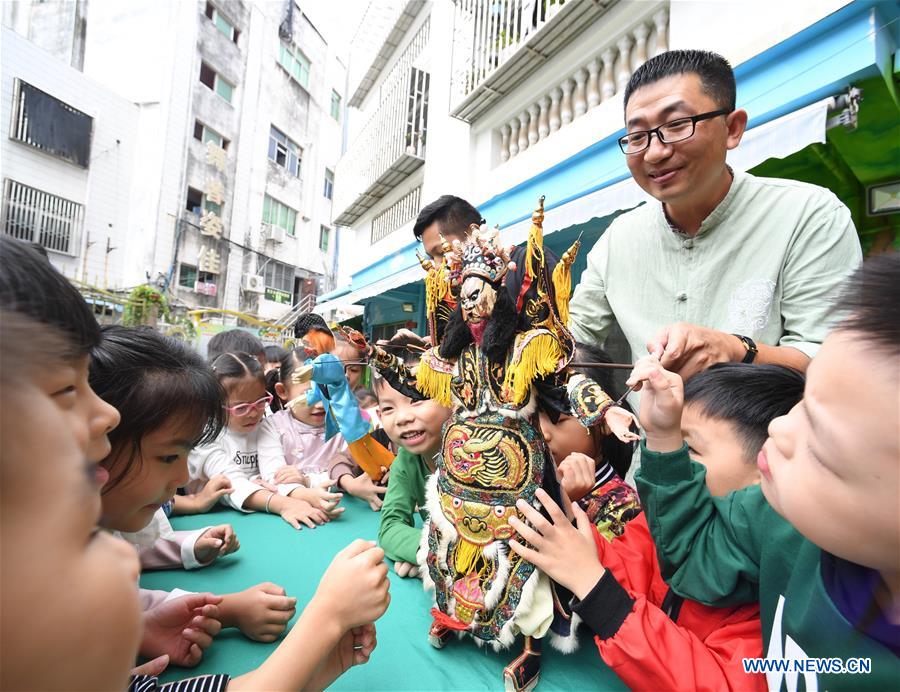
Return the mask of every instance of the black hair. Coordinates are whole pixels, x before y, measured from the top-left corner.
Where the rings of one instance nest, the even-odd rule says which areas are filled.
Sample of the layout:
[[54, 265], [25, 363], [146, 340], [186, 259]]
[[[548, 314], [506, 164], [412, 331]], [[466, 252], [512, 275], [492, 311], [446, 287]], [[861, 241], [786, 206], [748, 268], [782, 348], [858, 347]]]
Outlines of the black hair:
[[264, 346], [258, 338], [246, 330], [240, 329], [233, 329], [217, 333], [209, 342], [207, 348], [207, 359], [210, 364], [224, 353], [245, 352], [257, 357], [264, 355]]
[[215, 376], [227, 392], [229, 388], [228, 380], [240, 380], [248, 377], [257, 379], [262, 385], [266, 387], [266, 378], [262, 366], [254, 355], [246, 352], [228, 352], [220, 355], [210, 364]]
[[91, 310], [77, 289], [41, 255], [30, 245], [7, 236], [0, 236], [0, 307], [10, 312], [18, 313], [39, 324], [52, 326], [59, 330], [67, 345], [61, 356], [67, 359], [76, 359], [86, 356], [100, 340], [100, 328]]
[[780, 365], [764, 364], [720, 363], [691, 377], [684, 385], [684, 405], [698, 406], [702, 415], [709, 418], [730, 423], [741, 441], [745, 451], [745, 459], [749, 462], [755, 459], [768, 436], [768, 426], [774, 418], [787, 414], [802, 398], [806, 376], [796, 370]]
[[674, 75], [695, 74], [699, 77], [704, 92], [713, 99], [719, 108], [732, 111], [736, 108], [736, 83], [731, 64], [722, 56], [712, 52], [700, 50], [671, 50], [651, 58], [637, 68], [631, 76], [624, 92], [624, 107], [626, 108], [632, 94], [640, 88]]
[[[508, 351], [515, 339], [518, 318], [514, 300], [504, 286], [491, 284], [496, 290], [496, 299], [489, 321], [482, 338], [481, 349], [492, 363], [503, 364]], [[439, 349], [441, 357], [449, 359], [457, 358], [468, 345], [472, 344], [474, 340], [470, 329], [463, 316], [461, 302], [455, 308], [447, 324]]]
[[[607, 461], [620, 478], [624, 478], [630, 468], [634, 450], [634, 443], [623, 442], [614, 435], [602, 435], [600, 441], [600, 453], [603, 460]], [[615, 400], [619, 399], [623, 392], [616, 386], [611, 369], [588, 366], [572, 366], [571, 371], [583, 374], [598, 383], [607, 394]], [[575, 362], [586, 362], [613, 363], [612, 359], [608, 353], [600, 347], [583, 343], [577, 342], [575, 348]], [[618, 405], [627, 410], [632, 411], [631, 407], [626, 401]]]
[[267, 363], [278, 363], [287, 355], [288, 351], [282, 347], [277, 345], [268, 345], [264, 347], [265, 359]]
[[294, 325], [294, 337], [298, 339], [303, 337], [312, 330], [316, 330], [334, 336], [325, 319], [316, 313], [306, 313], [298, 318]]
[[857, 332], [866, 338], [866, 343], [895, 358], [900, 355], [900, 302], [896, 299], [897, 289], [900, 284], [900, 252], [892, 251], [868, 259], [846, 282], [842, 296], [838, 303], [838, 309], [846, 314], [835, 330]]
[[442, 235], [462, 238], [466, 236], [470, 225], [475, 224], [481, 225], [485, 222], [479, 211], [472, 205], [462, 198], [451, 195], [443, 195], [420, 210], [414, 225], [413, 232], [415, 237], [418, 241], [428, 227], [438, 221]]
[[291, 349], [281, 360], [278, 368], [274, 368], [268, 372], [265, 378], [265, 382], [267, 390], [273, 397], [270, 407], [272, 411], [281, 411], [284, 407], [284, 402], [282, 402], [275, 389], [275, 385], [281, 383], [284, 387], [290, 380], [291, 376], [296, 369], [304, 364], [310, 357], [310, 353], [302, 347]]
[[355, 397], [358, 401], [362, 401], [368, 398], [378, 400], [373, 390], [365, 387], [359, 387], [353, 392]]
[[106, 492], [121, 481], [140, 458], [141, 443], [145, 436], [174, 420], [194, 423], [188, 438], [193, 446], [211, 442], [220, 434], [226, 419], [224, 408], [225, 394], [209, 365], [195, 352], [179, 340], [164, 336], [148, 327], [127, 327], [112, 325], [101, 327], [101, 342], [92, 350], [89, 379], [90, 386], [101, 398], [120, 412], [122, 422], [108, 434], [112, 450], [106, 461], [110, 462], [129, 447], [131, 451], [127, 462], [106, 487]]

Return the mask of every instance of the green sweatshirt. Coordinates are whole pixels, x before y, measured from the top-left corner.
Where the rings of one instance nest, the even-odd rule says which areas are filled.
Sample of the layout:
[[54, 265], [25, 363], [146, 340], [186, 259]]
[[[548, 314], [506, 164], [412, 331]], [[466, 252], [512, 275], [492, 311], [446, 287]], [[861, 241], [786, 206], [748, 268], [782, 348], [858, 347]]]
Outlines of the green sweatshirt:
[[642, 464], [636, 476], [638, 490], [656, 546], [663, 576], [679, 595], [717, 607], [759, 601], [766, 659], [841, 658], [871, 658], [870, 674], [837, 673], [814, 666], [823, 662], [805, 662], [813, 666], [810, 670], [767, 673], [769, 689], [844, 690], [875, 689], [900, 689], [900, 660], [888, 648], [854, 628], [837, 609], [825, 588], [821, 570], [823, 552], [800, 534], [768, 504], [758, 486], [752, 486], [723, 497], [712, 497], [705, 483], [705, 467], [689, 459], [686, 445], [679, 451], [663, 454], [649, 451], [642, 442]]
[[425, 506], [425, 491], [426, 481], [431, 472], [421, 456], [412, 454], [401, 447], [391, 466], [388, 487], [380, 514], [381, 515], [378, 540], [386, 555], [393, 560], [416, 564], [416, 558], [421, 536], [421, 529], [415, 526], [415, 514], [417, 506], [423, 521], [426, 517]]

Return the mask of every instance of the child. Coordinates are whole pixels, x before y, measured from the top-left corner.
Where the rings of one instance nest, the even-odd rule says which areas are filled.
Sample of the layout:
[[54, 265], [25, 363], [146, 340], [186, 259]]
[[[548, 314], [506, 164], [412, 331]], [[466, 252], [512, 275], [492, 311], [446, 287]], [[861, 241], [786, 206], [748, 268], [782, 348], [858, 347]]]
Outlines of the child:
[[[260, 478], [258, 456], [259, 424], [263, 417], [263, 410], [273, 399], [266, 389], [262, 367], [254, 357], [246, 353], [224, 353], [212, 363], [212, 369], [228, 396], [224, 411], [228, 414], [226, 427], [217, 438], [194, 449], [189, 458], [191, 484], [188, 489], [192, 491], [219, 473], [228, 476], [233, 490], [220, 498], [225, 504], [241, 511], [262, 511], [279, 515], [289, 524], [299, 530], [301, 523], [311, 528], [329, 521], [328, 513], [338, 498], [323, 498], [306, 488], [285, 492], [266, 487], [254, 481]], [[316, 502], [316, 507], [309, 503], [309, 498]], [[181, 496], [175, 498], [176, 509]]]
[[418, 577], [417, 554], [421, 539], [421, 529], [415, 527], [414, 515], [417, 510], [425, 519], [425, 494], [426, 480], [435, 470], [436, 458], [441, 449], [443, 423], [450, 417], [450, 410], [430, 400], [414, 401], [398, 392], [382, 377], [375, 375], [373, 379], [384, 427], [391, 440], [398, 445], [399, 451], [391, 467], [391, 476], [381, 513], [378, 541], [387, 556], [394, 560], [395, 572], [402, 577]]
[[[188, 455], [192, 447], [217, 437], [223, 423], [222, 390], [214, 375], [200, 357], [182, 343], [162, 336], [152, 330], [108, 326], [102, 328], [103, 340], [92, 351], [90, 381], [92, 388], [121, 413], [121, 424], [110, 434], [111, 452], [100, 464], [110, 475], [102, 490], [103, 508], [102, 525], [110, 530], [133, 533], [144, 529], [160, 509], [188, 479]], [[295, 599], [286, 597], [282, 588], [270, 583], [263, 583], [242, 591], [221, 596], [218, 619], [224, 627], [238, 627], [247, 637], [260, 641], [274, 641], [283, 631], [294, 612]], [[163, 591], [142, 591], [146, 610], [172, 597]], [[146, 646], [142, 651], [148, 655], [156, 652]], [[260, 368], [254, 358], [248, 356], [249, 362]]]
[[241, 352], [248, 353], [257, 358], [262, 366], [265, 366], [266, 356], [262, 342], [254, 335], [244, 329], [234, 329], [221, 332], [212, 337], [207, 346], [207, 361], [211, 363], [224, 353], [232, 353]]
[[288, 351], [280, 346], [276, 345], [269, 345], [264, 348], [265, 359], [264, 374], [268, 375], [270, 371], [278, 368], [282, 359], [288, 354]]
[[[596, 542], [588, 525], [579, 523], [580, 532], [566, 522], [539, 530], [544, 542], [553, 542], [553, 548], [541, 548], [536, 563], [575, 592], [580, 601], [573, 608], [592, 630], [602, 658], [629, 687], [663, 689], [763, 689], [764, 677], [745, 673], [740, 659], [761, 655], [762, 647], [759, 631], [759, 610], [755, 603], [737, 608], [713, 608], [680, 598], [664, 583], [644, 514], [640, 514], [627, 525], [622, 536], [611, 542]], [[686, 405], [681, 422], [682, 433], [689, 442], [691, 457], [706, 467], [706, 482], [712, 493], [722, 495], [759, 481], [754, 458], [764, 442], [769, 421], [791, 409], [802, 396], [803, 376], [792, 369], [771, 365], [721, 364], [691, 378], [686, 389]], [[547, 502], [545, 506], [555, 511], [557, 505]], [[556, 561], [552, 554], [555, 550], [562, 558]]]
[[[900, 303], [893, 298], [900, 283], [900, 253], [871, 258], [856, 272], [842, 306], [848, 313], [827, 338], [808, 368], [804, 399], [786, 415], [773, 421], [757, 462], [761, 475], [760, 484], [721, 498], [713, 497], [703, 482], [703, 467], [691, 461], [678, 427], [682, 406], [681, 380], [649, 356], [636, 366], [630, 381], [642, 384], [641, 422], [647, 433], [638, 483], [663, 569], [675, 591], [711, 604], [760, 603], [767, 665], [790, 659], [788, 669], [774, 667], [766, 674], [771, 688], [796, 687], [798, 673], [803, 676], [806, 689], [895, 689], [900, 676], [900, 528], [897, 513], [900, 478], [900, 437], [897, 429], [900, 382]], [[848, 657], [863, 659], [861, 674], [847, 674], [859, 669]]]
[[[368, 502], [373, 511], [382, 508], [380, 494], [385, 493], [385, 488], [373, 482], [356, 464], [351, 457], [344, 437], [339, 432], [329, 440], [325, 440], [326, 411], [321, 402], [310, 405], [306, 399], [313, 383], [295, 383], [292, 376], [306, 361], [308, 353], [305, 349], [295, 349], [283, 360], [277, 373], [269, 374], [270, 386], [278, 398], [280, 410], [265, 420], [260, 431], [260, 467], [265, 481], [277, 484], [280, 493], [288, 487], [301, 489], [308, 484], [313, 486], [312, 491], [327, 493], [326, 488], [335, 484], [341, 489]], [[340, 500], [340, 493], [327, 495]]]
[[[109, 477], [96, 458], [97, 450], [110, 447], [105, 432], [118, 421], [112, 407], [100, 401], [87, 384], [87, 349], [99, 340], [99, 328], [79, 293], [36, 252], [9, 238], [0, 238], [0, 423], [0, 504], [3, 508], [3, 547], [0, 634], [0, 689], [124, 689], [141, 637], [141, 614], [134, 586], [138, 573], [136, 556], [130, 546], [95, 528], [100, 512], [99, 490]], [[359, 541], [335, 559], [313, 600], [276, 653], [258, 669], [233, 680], [232, 687], [280, 689], [327, 686], [350, 665], [365, 663], [375, 646], [373, 622], [383, 613], [389, 598], [381, 552]], [[207, 690], [225, 690], [228, 676], [207, 676]], [[139, 689], [157, 689], [155, 679], [132, 680]], [[66, 363], [85, 360], [83, 373]], [[354, 587], [363, 589], [356, 599], [345, 598]], [[52, 651], [52, 665], [48, 665], [47, 652]], [[59, 624], [78, 623], [77, 629]], [[190, 612], [185, 625], [195, 619]]]

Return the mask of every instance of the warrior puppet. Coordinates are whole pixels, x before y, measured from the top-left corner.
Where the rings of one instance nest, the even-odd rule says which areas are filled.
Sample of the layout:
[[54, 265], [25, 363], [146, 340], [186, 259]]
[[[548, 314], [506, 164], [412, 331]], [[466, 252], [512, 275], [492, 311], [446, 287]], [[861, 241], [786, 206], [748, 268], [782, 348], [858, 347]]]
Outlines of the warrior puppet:
[[[434, 619], [429, 636], [432, 644], [440, 649], [455, 631], [473, 636], [479, 644], [490, 644], [497, 650], [511, 646], [519, 632], [526, 636], [524, 651], [503, 671], [507, 689], [531, 689], [537, 682], [540, 669], [540, 641], [548, 632], [562, 601], [548, 577], [509, 548], [508, 541], [515, 534], [508, 519], [518, 514], [514, 503], [520, 498], [536, 506], [535, 491], [542, 486], [555, 498], [561, 496], [553, 461], [536, 420], [541, 409], [555, 421], [562, 412], [576, 417], [586, 427], [598, 425], [626, 442], [637, 438], [630, 430], [635, 421], [631, 413], [617, 406], [594, 381], [567, 371], [575, 346], [566, 326], [570, 288], [570, 268], [578, 248], [576, 243], [551, 270], [544, 256], [542, 232], [543, 198], [534, 214], [528, 244], [518, 264], [510, 259], [511, 250], [501, 247], [498, 230], [478, 229], [464, 242], [445, 243], [443, 264], [422, 261], [426, 272], [426, 301], [433, 347], [425, 352], [414, 376], [398, 359], [376, 346], [370, 348], [370, 363], [397, 388], [412, 397], [435, 399], [454, 411], [443, 429], [442, 451], [426, 491], [428, 515], [418, 556], [426, 588], [434, 589]], [[574, 627], [566, 614], [567, 626], [563, 632], [555, 627], [550, 640], [564, 651], [574, 649]]]

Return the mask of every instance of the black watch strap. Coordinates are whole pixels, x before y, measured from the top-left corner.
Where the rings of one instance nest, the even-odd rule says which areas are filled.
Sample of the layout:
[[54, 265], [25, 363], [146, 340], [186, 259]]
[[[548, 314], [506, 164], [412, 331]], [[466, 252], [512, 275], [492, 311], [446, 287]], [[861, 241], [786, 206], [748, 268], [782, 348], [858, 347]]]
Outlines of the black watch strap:
[[737, 334], [732, 334], [740, 340], [746, 349], [746, 353], [741, 362], [744, 363], [752, 363], [754, 360], [758, 352], [757, 344], [749, 337]]

